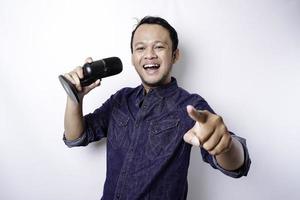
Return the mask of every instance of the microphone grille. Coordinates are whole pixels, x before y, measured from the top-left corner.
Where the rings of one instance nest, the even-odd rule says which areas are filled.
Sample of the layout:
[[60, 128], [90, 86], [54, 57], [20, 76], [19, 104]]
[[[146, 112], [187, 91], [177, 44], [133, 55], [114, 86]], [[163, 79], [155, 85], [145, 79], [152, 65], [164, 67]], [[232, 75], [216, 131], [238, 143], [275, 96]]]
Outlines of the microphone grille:
[[107, 58], [103, 59], [103, 60], [105, 64], [105, 69], [106, 67], [108, 71], [109, 70], [111, 75], [120, 73], [122, 71], [123, 67], [122, 63], [120, 59], [121, 58], [115, 57], [111, 57]]

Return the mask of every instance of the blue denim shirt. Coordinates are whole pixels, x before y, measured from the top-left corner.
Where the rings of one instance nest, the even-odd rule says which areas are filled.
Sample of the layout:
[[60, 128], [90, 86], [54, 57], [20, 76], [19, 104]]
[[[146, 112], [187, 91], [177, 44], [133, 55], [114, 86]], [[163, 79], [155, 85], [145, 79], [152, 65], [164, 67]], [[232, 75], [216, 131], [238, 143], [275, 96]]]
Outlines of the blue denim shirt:
[[[159, 88], [151, 89], [146, 95], [142, 85], [135, 88], [126, 88], [122, 89], [112, 96], [99, 108], [92, 113], [85, 116], [85, 130], [82, 136], [78, 140], [68, 141], [64, 138], [66, 145], [70, 147], [87, 145], [91, 142], [97, 141], [104, 137], [107, 137], [107, 173], [102, 200], [118, 199], [127, 200], [145, 199], [180, 200], [186, 199], [187, 193], [187, 176], [191, 149], [191, 145], [184, 142], [183, 136], [195, 123], [188, 115], [186, 109], [186, 105], [192, 105], [198, 109], [204, 110], [213, 111], [204, 99], [196, 94], [190, 94], [186, 91], [178, 86], [175, 78], [172, 78], [172, 82]], [[248, 153], [245, 139], [234, 135], [244, 146], [245, 158], [245, 163], [241, 168], [235, 171], [227, 171], [221, 168], [216, 161], [217, 160], [201, 147], [201, 154], [204, 161], [208, 163], [214, 168], [218, 169], [227, 175], [237, 178], [247, 174], [251, 163]]]

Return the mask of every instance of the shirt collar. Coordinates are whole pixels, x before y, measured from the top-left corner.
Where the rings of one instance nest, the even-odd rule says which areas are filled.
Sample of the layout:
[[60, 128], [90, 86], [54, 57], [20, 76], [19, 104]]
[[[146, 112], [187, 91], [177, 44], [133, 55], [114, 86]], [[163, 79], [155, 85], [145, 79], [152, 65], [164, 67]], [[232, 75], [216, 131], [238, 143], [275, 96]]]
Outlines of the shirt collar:
[[144, 88], [142, 84], [137, 88], [136, 99], [136, 105], [139, 106], [144, 99], [146, 95], [150, 95], [156, 97], [161, 98], [161, 99], [171, 95], [175, 92], [178, 87], [176, 78], [172, 77], [170, 83], [154, 88], [151, 88], [147, 94], [146, 94]]

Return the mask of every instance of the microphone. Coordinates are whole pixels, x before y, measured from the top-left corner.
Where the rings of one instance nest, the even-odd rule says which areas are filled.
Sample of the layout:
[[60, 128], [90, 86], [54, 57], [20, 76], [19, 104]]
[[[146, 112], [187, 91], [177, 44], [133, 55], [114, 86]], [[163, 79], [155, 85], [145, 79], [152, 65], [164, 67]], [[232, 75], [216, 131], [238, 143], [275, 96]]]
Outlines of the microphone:
[[[88, 86], [89, 85], [93, 83], [98, 79], [100, 79], [118, 74], [121, 72], [123, 68], [121, 60], [117, 57], [111, 57], [103, 59], [90, 63], [87, 63], [82, 67], [83, 71], [84, 78], [79, 80], [82, 87]], [[75, 86], [66, 78], [62, 75], [59, 75], [59, 80], [68, 95], [74, 102], [79, 103], [79, 99], [78, 92]]]

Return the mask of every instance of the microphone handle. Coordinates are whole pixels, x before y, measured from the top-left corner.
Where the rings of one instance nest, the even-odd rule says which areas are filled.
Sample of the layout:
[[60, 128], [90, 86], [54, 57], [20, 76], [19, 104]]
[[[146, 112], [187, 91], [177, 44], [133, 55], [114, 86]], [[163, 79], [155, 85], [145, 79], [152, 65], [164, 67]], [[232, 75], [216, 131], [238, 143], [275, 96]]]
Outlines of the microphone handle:
[[79, 80], [82, 87], [88, 86], [89, 85], [93, 83], [98, 79], [102, 80], [100, 79], [103, 78], [107, 73], [107, 69], [108, 71], [106, 64], [103, 60], [99, 60], [91, 63], [85, 63], [83, 67], [83, 72], [84, 78]]

